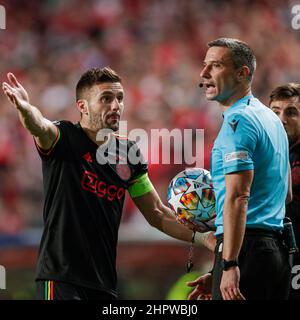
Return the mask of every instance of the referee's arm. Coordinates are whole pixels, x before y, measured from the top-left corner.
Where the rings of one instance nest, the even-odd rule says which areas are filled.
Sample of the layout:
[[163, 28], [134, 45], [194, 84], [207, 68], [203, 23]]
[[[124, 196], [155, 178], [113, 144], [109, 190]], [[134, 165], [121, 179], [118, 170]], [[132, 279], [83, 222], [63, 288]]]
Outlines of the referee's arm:
[[224, 236], [223, 251], [223, 259], [228, 260], [233, 260], [237, 259], [241, 248], [245, 232], [248, 203], [248, 199], [250, 195], [250, 190], [254, 174], [254, 170], [246, 170], [225, 175], [226, 193], [224, 204], [223, 215]]

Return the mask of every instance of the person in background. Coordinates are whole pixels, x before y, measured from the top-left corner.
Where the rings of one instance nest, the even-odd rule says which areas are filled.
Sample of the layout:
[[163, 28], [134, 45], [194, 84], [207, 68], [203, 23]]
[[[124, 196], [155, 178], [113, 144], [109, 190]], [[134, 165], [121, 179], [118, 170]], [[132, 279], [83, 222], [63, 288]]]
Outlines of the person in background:
[[[292, 219], [297, 247], [300, 248], [300, 83], [287, 83], [277, 87], [271, 92], [269, 106], [278, 116], [282, 122], [288, 136], [289, 142], [289, 159], [291, 168], [293, 200], [286, 205], [286, 216]], [[299, 251], [294, 254], [293, 259], [292, 278], [290, 294], [289, 300], [300, 300], [300, 287], [298, 282], [297, 284], [297, 278], [299, 278], [300, 268], [300, 254]]]

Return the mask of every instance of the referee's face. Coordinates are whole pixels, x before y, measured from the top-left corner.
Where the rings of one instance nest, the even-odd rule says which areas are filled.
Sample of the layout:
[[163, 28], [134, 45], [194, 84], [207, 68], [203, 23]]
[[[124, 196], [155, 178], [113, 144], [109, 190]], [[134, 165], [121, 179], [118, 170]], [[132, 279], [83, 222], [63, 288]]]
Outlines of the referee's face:
[[270, 103], [271, 110], [275, 112], [279, 117], [282, 122], [287, 133], [289, 139], [290, 145], [292, 145], [300, 140], [300, 97], [292, 97], [287, 99], [281, 100], [275, 100]]
[[208, 100], [214, 100], [220, 103], [225, 103], [233, 95], [237, 92], [239, 83], [237, 80], [237, 71], [232, 61], [230, 49], [222, 47], [210, 47], [207, 52], [205, 59], [203, 63], [203, 68], [200, 74], [201, 80], [203, 85], [205, 89], [205, 93]]
[[87, 116], [89, 126], [91, 130], [96, 131], [106, 128], [110, 129], [114, 131], [118, 131], [120, 118], [122, 114], [124, 107], [124, 93], [122, 85], [119, 82], [113, 83], [108, 82], [95, 85], [90, 89], [90, 93], [88, 103], [86, 116]]

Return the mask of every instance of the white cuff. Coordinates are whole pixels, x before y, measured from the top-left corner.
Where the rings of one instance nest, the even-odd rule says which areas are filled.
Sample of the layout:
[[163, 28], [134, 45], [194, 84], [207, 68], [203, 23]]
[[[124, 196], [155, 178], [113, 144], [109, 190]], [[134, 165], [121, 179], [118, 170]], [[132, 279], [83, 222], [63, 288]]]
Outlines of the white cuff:
[[194, 240], [194, 243], [197, 245], [205, 245], [206, 242], [208, 238], [210, 233], [212, 232], [211, 231], [204, 233], [196, 232]]

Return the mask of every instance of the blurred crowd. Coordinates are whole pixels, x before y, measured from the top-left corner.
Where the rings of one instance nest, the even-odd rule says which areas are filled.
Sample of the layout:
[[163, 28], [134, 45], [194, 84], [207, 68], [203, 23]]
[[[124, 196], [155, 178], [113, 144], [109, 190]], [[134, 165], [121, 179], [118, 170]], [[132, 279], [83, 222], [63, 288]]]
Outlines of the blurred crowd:
[[[300, 81], [297, 76], [300, 69], [300, 32], [291, 28], [291, 3], [277, 0], [252, 1], [248, 0], [231, 1], [177, 0], [59, 0], [30, 1], [9, 0], [0, 2], [6, 9], [7, 30], [0, 30], [0, 73], [2, 82], [8, 71], [14, 72], [28, 91], [31, 103], [39, 108], [49, 120], [68, 119], [75, 122], [80, 118], [75, 103], [75, 86], [81, 74], [88, 68], [110, 66], [121, 75], [126, 94], [124, 119], [128, 120], [128, 129], [142, 128], [149, 132], [151, 128], [205, 129], [205, 154], [196, 156], [204, 157], [204, 166], [209, 170], [209, 157], [212, 144], [222, 120], [221, 114], [216, 103], [208, 103], [198, 86], [200, 69], [205, 54], [207, 42], [219, 37], [229, 37], [238, 38], [249, 43], [256, 53], [258, 65], [253, 84], [254, 94], [267, 104], [269, 93], [274, 86], [289, 81]], [[29, 227], [41, 226], [43, 198], [41, 164], [32, 139], [21, 126], [15, 110], [0, 93], [0, 233], [14, 234]], [[165, 202], [168, 181], [186, 165], [156, 165], [149, 162], [150, 177]], [[127, 201], [123, 222], [129, 222], [136, 213], [131, 201]]]

